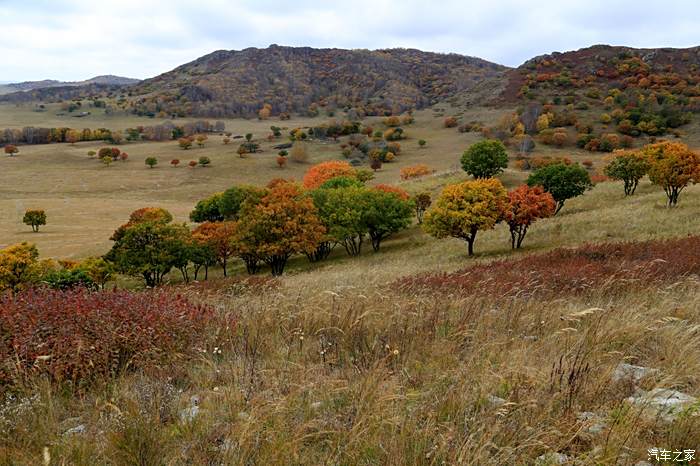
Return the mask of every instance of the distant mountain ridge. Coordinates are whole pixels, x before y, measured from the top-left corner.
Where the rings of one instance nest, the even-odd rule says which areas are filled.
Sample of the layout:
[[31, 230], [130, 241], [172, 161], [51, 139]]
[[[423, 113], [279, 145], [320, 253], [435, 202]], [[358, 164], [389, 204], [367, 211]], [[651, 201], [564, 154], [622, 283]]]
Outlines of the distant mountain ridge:
[[94, 84], [117, 86], [129, 86], [140, 82], [141, 80], [112, 75], [101, 75], [82, 81], [69, 81], [67, 82], [55, 80], [28, 81], [17, 83], [10, 83], [0, 84], [0, 94], [7, 94], [15, 92], [34, 91], [32, 90], [60, 87], [75, 87], [88, 86]]
[[426, 52], [413, 49], [354, 50], [342, 49], [318, 49], [307, 47], [287, 47], [272, 45], [265, 49], [249, 48], [238, 51], [217, 51], [138, 84], [128, 90], [135, 98], [132, 109], [138, 114], [183, 114], [201, 116], [255, 116], [265, 103], [270, 105], [272, 114], [297, 112], [314, 114], [319, 107], [336, 108], [356, 108], [360, 114], [381, 114], [428, 106], [456, 93], [471, 89], [485, 80], [499, 79], [508, 68], [482, 59], [463, 55]]

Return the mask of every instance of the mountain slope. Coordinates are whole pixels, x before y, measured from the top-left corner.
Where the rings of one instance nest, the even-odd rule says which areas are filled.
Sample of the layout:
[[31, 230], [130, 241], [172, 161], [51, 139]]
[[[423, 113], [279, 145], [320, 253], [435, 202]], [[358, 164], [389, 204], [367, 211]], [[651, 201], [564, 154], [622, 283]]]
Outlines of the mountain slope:
[[134, 110], [141, 114], [172, 113], [213, 116], [254, 116], [265, 103], [271, 105], [273, 114], [284, 112], [314, 112], [317, 106], [354, 107], [362, 113], [373, 114], [424, 107], [459, 92], [467, 90], [485, 80], [500, 79], [507, 68], [481, 59], [454, 54], [438, 54], [410, 49], [360, 50], [297, 48], [273, 45], [265, 49], [250, 48], [239, 51], [217, 51], [154, 78], [146, 80], [130, 89], [131, 94], [138, 97], [134, 102]]

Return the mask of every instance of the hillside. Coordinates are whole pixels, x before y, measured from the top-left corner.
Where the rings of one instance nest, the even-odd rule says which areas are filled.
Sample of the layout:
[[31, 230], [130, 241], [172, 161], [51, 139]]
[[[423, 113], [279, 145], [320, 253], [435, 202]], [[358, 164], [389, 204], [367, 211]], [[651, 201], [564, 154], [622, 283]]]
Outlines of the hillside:
[[102, 75], [81, 81], [69, 81], [67, 82], [55, 80], [27, 81], [19, 83], [10, 83], [0, 84], [0, 95], [41, 89], [60, 87], [73, 87], [88, 86], [94, 84], [117, 86], [126, 86], [138, 83], [139, 80], [130, 78], [112, 75]]
[[409, 108], [421, 108], [473, 87], [486, 80], [499, 80], [508, 68], [481, 59], [454, 54], [440, 54], [409, 49], [367, 50], [322, 49], [286, 47], [273, 45], [265, 49], [250, 48], [239, 51], [217, 51], [158, 76], [144, 81], [129, 91], [138, 98], [133, 102], [135, 112], [142, 114], [184, 114], [196, 116], [255, 116], [264, 104], [270, 104], [272, 114], [287, 112], [315, 113], [318, 107], [355, 107], [360, 113], [379, 114], [390, 111], [399, 112]]

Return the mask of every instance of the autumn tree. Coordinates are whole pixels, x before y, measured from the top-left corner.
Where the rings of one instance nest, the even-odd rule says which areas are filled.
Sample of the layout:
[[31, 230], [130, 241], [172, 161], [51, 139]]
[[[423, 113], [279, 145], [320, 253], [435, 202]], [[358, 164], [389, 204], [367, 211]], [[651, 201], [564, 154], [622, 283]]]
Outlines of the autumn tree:
[[508, 223], [511, 236], [511, 248], [520, 248], [527, 232], [532, 223], [541, 218], [551, 217], [555, 213], [556, 204], [551, 194], [547, 192], [540, 186], [531, 187], [523, 185], [508, 193], [509, 202], [504, 213], [504, 220]]
[[0, 291], [5, 290], [10, 290], [17, 291], [21, 289], [29, 283], [36, 280], [38, 271], [37, 266], [39, 253], [35, 245], [29, 243], [23, 242], [24, 243], [11, 245], [0, 250]]
[[208, 138], [205, 134], [198, 134], [195, 138], [195, 140], [197, 144], [199, 147], [203, 147], [205, 143]]
[[342, 161], [328, 161], [313, 166], [304, 174], [303, 183], [304, 187], [308, 189], [315, 189], [330, 179], [338, 177], [354, 177], [357, 171], [348, 162]]
[[604, 171], [605, 175], [614, 180], [619, 180], [624, 182], [624, 192], [626, 196], [633, 195], [637, 187], [639, 182], [647, 173], [649, 169], [649, 158], [640, 152], [628, 151], [615, 151], [613, 159], [605, 166]]
[[19, 149], [15, 145], [11, 144], [9, 144], [4, 147], [4, 153], [12, 157], [19, 153]]
[[587, 190], [593, 187], [588, 171], [584, 168], [577, 164], [568, 165], [563, 163], [554, 163], [540, 168], [534, 171], [527, 179], [527, 184], [532, 187], [537, 186], [542, 186], [545, 191], [551, 194], [556, 203], [555, 214], [559, 212], [563, 207], [566, 200], [582, 195]]
[[198, 226], [192, 233], [194, 239], [201, 243], [206, 244], [213, 252], [217, 262], [221, 265], [223, 271], [223, 275], [227, 277], [227, 268], [230, 258], [235, 256], [235, 250], [233, 242], [234, 236], [236, 232], [236, 222], [228, 221], [222, 222], [205, 222]]
[[269, 118], [271, 114], [272, 110], [272, 108], [270, 104], [264, 104], [262, 108], [258, 111], [258, 118], [261, 120], [265, 120]]
[[423, 218], [425, 213], [430, 206], [432, 202], [432, 198], [430, 192], [425, 191], [417, 194], [413, 196], [413, 202], [416, 218], [419, 224], [423, 224]]
[[508, 200], [507, 192], [499, 180], [491, 178], [491, 179], [468, 181], [446, 186], [430, 210], [426, 213], [423, 224], [425, 231], [438, 238], [454, 237], [467, 241], [469, 257], [474, 254], [473, 246], [478, 232], [484, 230], [492, 229], [502, 216], [507, 206]]
[[191, 148], [193, 142], [191, 138], [187, 137], [183, 137], [183, 138], [178, 139], [178, 144], [181, 149], [186, 150]]
[[649, 159], [649, 178], [653, 184], [661, 186], [667, 195], [669, 207], [677, 206], [680, 193], [689, 185], [700, 182], [700, 156], [688, 148], [685, 144], [674, 142], [663, 142], [645, 146], [639, 151]]
[[288, 260], [293, 254], [313, 251], [322, 239], [326, 230], [317, 216], [317, 211], [312, 200], [303, 194], [302, 190], [294, 183], [282, 183], [269, 190], [269, 192], [256, 203], [248, 202], [244, 203], [237, 230], [235, 242], [254, 253], [270, 266], [273, 276], [281, 275]]
[[493, 177], [500, 173], [507, 167], [508, 159], [506, 149], [502, 142], [497, 140], [485, 140], [472, 145], [464, 153], [461, 158], [461, 164], [464, 171], [478, 179], [489, 178]]
[[305, 143], [301, 141], [295, 141], [291, 149], [290, 153], [290, 157], [293, 162], [298, 163], [306, 163], [309, 157], [307, 148]]
[[30, 209], [25, 212], [23, 219], [23, 223], [32, 227], [33, 232], [39, 232], [39, 227], [46, 224], [46, 214], [44, 210], [34, 210]]
[[180, 160], [178, 159], [172, 159], [170, 163], [173, 168], [177, 168], [180, 163]]

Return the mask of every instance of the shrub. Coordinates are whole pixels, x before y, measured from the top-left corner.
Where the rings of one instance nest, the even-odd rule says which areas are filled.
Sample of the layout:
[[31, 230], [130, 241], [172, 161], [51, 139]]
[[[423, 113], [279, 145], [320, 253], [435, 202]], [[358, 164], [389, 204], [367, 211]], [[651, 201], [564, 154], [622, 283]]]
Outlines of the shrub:
[[11, 144], [7, 144], [4, 148], [4, 153], [11, 157], [15, 156], [18, 152], [19, 154], [19, 150], [16, 145]]
[[443, 123], [443, 124], [445, 128], [452, 128], [457, 126], [458, 122], [456, 118], [451, 116], [446, 118], [445, 119]]
[[397, 116], [389, 116], [391, 117], [384, 118], [383, 123], [385, 126], [390, 127], [396, 127], [400, 126], [401, 122], [400, 118]]
[[23, 219], [23, 223], [32, 227], [33, 232], [39, 232], [39, 227], [46, 224], [46, 215], [44, 210], [32, 210], [30, 209], [25, 212]]
[[508, 159], [506, 149], [502, 142], [495, 140], [485, 140], [474, 144], [462, 155], [461, 164], [464, 171], [478, 179], [481, 178], [490, 178], [500, 173], [507, 167]]
[[420, 148], [424, 148], [426, 146], [427, 142], [427, 141], [423, 139], [419, 139], [418, 142]]
[[340, 161], [329, 161], [315, 165], [308, 170], [304, 176], [303, 181], [304, 188], [313, 189], [318, 187], [328, 180], [337, 177], [347, 176], [352, 177], [356, 175], [356, 170], [348, 162]]
[[594, 164], [592, 160], [588, 159], [582, 161], [582, 166], [583, 166], [587, 169], [592, 169]]
[[186, 150], [191, 148], [193, 141], [190, 137], [186, 137], [178, 139], [178, 144], [181, 149]]
[[551, 217], [554, 213], [556, 205], [554, 200], [551, 194], [546, 192], [541, 186], [531, 187], [523, 185], [508, 193], [509, 203], [504, 215], [504, 220], [508, 223], [511, 236], [511, 245], [512, 249], [520, 248], [528, 230], [532, 223], [541, 218]]
[[430, 234], [438, 238], [454, 237], [466, 240], [468, 247], [468, 255], [473, 256], [473, 247], [478, 231], [492, 229], [504, 214], [508, 201], [507, 192], [499, 180], [491, 179], [469, 181], [458, 184], [447, 185], [435, 203], [426, 214], [423, 228]]
[[677, 205], [679, 195], [687, 185], [700, 182], [700, 156], [691, 150], [684, 144], [676, 142], [661, 142], [645, 146], [640, 152], [649, 159], [649, 168], [648, 172], [651, 182], [662, 187], [667, 195], [669, 208]]
[[282, 155], [278, 155], [276, 158], [276, 162], [279, 168], [284, 168], [286, 165], [287, 161], [287, 157]]
[[91, 150], [87, 152], [88, 157], [93, 158], [97, 153], [93, 150]]
[[127, 161], [129, 156], [128, 155], [126, 152], [121, 152], [121, 155], [120, 153], [119, 157], [122, 162], [126, 162]]
[[172, 159], [170, 163], [172, 167], [177, 168], [177, 167], [180, 163], [180, 160], [178, 159]]
[[66, 291], [36, 289], [17, 294], [0, 294], [0, 328], [4, 337], [0, 341], [0, 358], [4, 361], [0, 369], [0, 385], [19, 384], [36, 375], [44, 375], [54, 382], [68, 385], [73, 389], [82, 388], [99, 378], [113, 377], [127, 371], [165, 365], [181, 360], [183, 355], [194, 355], [194, 344], [200, 344], [206, 326], [213, 316], [212, 308], [194, 304], [173, 293], [159, 292], [136, 293], [127, 291], [93, 292], [78, 288]]
[[227, 137], [224, 137], [222, 140], [222, 141], [224, 145], [228, 145], [231, 141], [231, 138]]
[[400, 176], [402, 180], [407, 180], [417, 178], [428, 175], [434, 172], [434, 170], [431, 170], [427, 165], [423, 164], [414, 165], [405, 167], [400, 170]]
[[197, 161], [191, 160], [193, 161], [188, 162], [188, 166], [191, 168], [195, 168], [197, 165]]
[[292, 147], [290, 155], [293, 162], [300, 163], [304, 163], [308, 162], [309, 157], [307, 148], [305, 144], [300, 141], [296, 141]]
[[378, 184], [373, 187], [373, 189], [393, 194], [403, 200], [409, 200], [410, 196], [408, 192], [401, 188], [396, 186], [385, 184]]
[[211, 160], [210, 158], [206, 156], [203, 156], [198, 159], [198, 165], [202, 166], [200, 167], [205, 167], [211, 164]]
[[146, 165], [150, 168], [154, 168], [157, 164], [158, 162], [156, 158], [154, 157], [147, 157], [145, 160], [145, 165]]
[[370, 162], [370, 166], [372, 170], [376, 172], [377, 170], [381, 169], [382, 165], [382, 161], [378, 158], [372, 158]]
[[556, 207], [555, 214], [559, 212], [563, 207], [566, 200], [581, 195], [588, 189], [592, 187], [589, 173], [585, 169], [578, 165], [568, 165], [561, 163], [544, 166], [538, 169], [529, 176], [527, 183], [530, 187], [537, 186], [542, 186], [544, 190], [552, 195], [556, 203]]
[[647, 157], [640, 153], [627, 151], [615, 151], [615, 156], [604, 168], [605, 175], [615, 180], [619, 180], [624, 182], [624, 191], [626, 196], [633, 195], [639, 182], [647, 173], [649, 169], [649, 161]]

